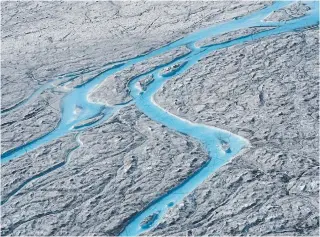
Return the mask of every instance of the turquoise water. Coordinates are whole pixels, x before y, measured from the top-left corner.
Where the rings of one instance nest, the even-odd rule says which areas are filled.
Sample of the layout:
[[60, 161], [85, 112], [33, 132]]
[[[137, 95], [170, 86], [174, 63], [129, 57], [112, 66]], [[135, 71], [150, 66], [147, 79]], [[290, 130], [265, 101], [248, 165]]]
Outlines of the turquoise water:
[[[200, 141], [208, 151], [210, 159], [201, 169], [171, 191], [155, 200], [143, 211], [132, 218], [121, 234], [122, 235], [136, 236], [157, 225], [168, 209], [180, 201], [197, 187], [217, 169], [234, 157], [241, 149], [250, 144], [245, 139], [220, 129], [199, 124], [195, 124], [183, 119], [176, 117], [154, 103], [153, 96], [166, 81], [184, 72], [212, 51], [220, 49], [281, 33], [300, 29], [319, 24], [319, 2], [306, 2], [312, 9], [307, 15], [301, 18], [281, 23], [271, 23], [262, 21], [268, 14], [289, 4], [289, 2], [276, 2], [270, 6], [249, 15], [224, 23], [198, 31], [172, 43], [150, 52], [125, 61], [93, 78], [83, 85], [76, 87], [61, 100], [61, 120], [54, 130], [39, 138], [24, 145], [3, 153], [1, 157], [1, 162], [6, 162], [22, 155], [71, 132], [77, 133], [81, 131], [100, 124], [128, 104], [135, 103], [137, 107], [151, 119], [160, 123], [175, 131], [188, 135]], [[191, 49], [191, 53], [174, 60], [138, 77], [132, 79], [128, 85], [133, 100], [129, 103], [121, 104], [111, 107], [92, 103], [87, 100], [88, 93], [109, 76], [134, 64], [169, 51], [184, 45]], [[252, 26], [275, 26], [276, 28], [248, 36], [242, 37], [223, 43], [199, 48], [195, 47], [194, 43], [205, 38]], [[142, 94], [135, 84], [145, 76], [153, 74], [154, 80]], [[180, 62], [183, 66], [164, 76], [159, 75], [162, 69]], [[140, 222], [153, 213], [159, 214], [147, 228], [141, 228]], [[80, 122], [99, 116], [99, 120], [81, 127], [77, 126]], [[231, 152], [226, 153], [221, 149], [221, 139], [229, 143]], [[78, 113], [74, 112], [81, 107]]]
[[[203, 48], [189, 47], [193, 49], [192, 53], [180, 61], [187, 60], [187, 63], [183, 64], [179, 69], [168, 76], [162, 77], [159, 74], [161, 69], [151, 72], [155, 80], [142, 95], [135, 85], [143, 77], [139, 77], [130, 82], [129, 87], [131, 91], [131, 95], [135, 100], [137, 107], [153, 120], [163, 124], [172, 129], [188, 135], [202, 142], [209, 153], [210, 160], [207, 164], [181, 184], [166, 194], [155, 200], [142, 212], [132, 218], [120, 235], [123, 236], [136, 236], [156, 226], [163, 217], [169, 208], [182, 201], [185, 196], [196, 188], [216, 170], [227, 162], [243, 148], [250, 144], [246, 140], [240, 137], [218, 129], [188, 122], [172, 115], [154, 103], [152, 97], [166, 81], [175, 76], [182, 73], [188, 69], [209, 53], [215, 50], [250, 41], [271, 35], [285, 32], [316, 24], [318, 24], [318, 2], [315, 8], [305, 17], [285, 23], [277, 23], [267, 24], [260, 21], [272, 11], [277, 9], [287, 3], [282, 2], [275, 4], [252, 15], [218, 26], [214, 28], [215, 34], [224, 33], [226, 30], [231, 31], [244, 27], [268, 25], [273, 26], [278, 26], [278, 28], [239, 38], [225, 43], [208, 46]], [[231, 153], [225, 153], [220, 147], [221, 138], [230, 143]], [[146, 227], [145, 225], [141, 226], [141, 222], [147, 217], [155, 213], [157, 214], [157, 218], [153, 218], [152, 222]], [[308, 3], [313, 7], [315, 5]]]

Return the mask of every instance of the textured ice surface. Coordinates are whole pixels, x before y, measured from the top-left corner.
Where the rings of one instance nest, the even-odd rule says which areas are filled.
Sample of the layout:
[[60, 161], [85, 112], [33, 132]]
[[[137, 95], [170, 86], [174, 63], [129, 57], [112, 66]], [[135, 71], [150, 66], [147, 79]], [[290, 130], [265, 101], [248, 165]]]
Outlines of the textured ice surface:
[[310, 9], [310, 7], [304, 3], [303, 3], [300, 1], [298, 2], [293, 3], [286, 7], [273, 12], [266, 18], [265, 17], [265, 21], [270, 21], [268, 22], [277, 21], [286, 21], [301, 17], [305, 15]]
[[[155, 98], [156, 102], [174, 114], [193, 121], [226, 129], [249, 139], [253, 146], [217, 172], [179, 204], [169, 202], [170, 211], [152, 234], [174, 235], [229, 234], [316, 234], [319, 224], [317, 211], [318, 201], [318, 83], [318, 30], [304, 30], [299, 32], [284, 34], [214, 52], [182, 75], [167, 83]], [[119, 110], [115, 115], [98, 126], [76, 134], [71, 134], [52, 141], [2, 166], [2, 235], [118, 235], [133, 216], [146, 209], [147, 205], [189, 177], [207, 161], [208, 155], [203, 146], [192, 138], [177, 133], [148, 119], [133, 104]], [[4, 151], [40, 137], [59, 124], [61, 97], [106, 69], [122, 63], [118, 62], [162, 46], [202, 27], [241, 16], [265, 6], [269, 2], [190, 2], [177, 3], [161, 2], [134, 3], [122, 2], [2, 2], [2, 109], [7, 112], [2, 115], [2, 147]], [[91, 99], [100, 103], [113, 105], [131, 100], [126, 85], [130, 79], [189, 51], [184, 48], [144, 61], [107, 78], [93, 93]], [[300, 3], [289, 7], [290, 19], [297, 19], [310, 11]], [[222, 42], [249, 34], [246, 30], [219, 35], [211, 43]], [[97, 116], [85, 120], [76, 126], [88, 125], [101, 117]], [[86, 108], [77, 107], [68, 112], [76, 115]], [[167, 73], [174, 73], [174, 69], [168, 66]], [[277, 21], [283, 21], [283, 17], [273, 17]], [[171, 126], [180, 125], [174, 121]], [[56, 85], [49, 84], [52, 79]]]
[[318, 96], [319, 84], [318, 72], [319, 30], [309, 30], [295, 33], [287, 33], [279, 36], [275, 36], [252, 43], [236, 46], [214, 52], [182, 75], [166, 83], [162, 90], [158, 92], [155, 98], [156, 102], [176, 115], [198, 123], [202, 123], [226, 129], [249, 139], [252, 147], [218, 171], [179, 205], [173, 208], [156, 230], [147, 234], [162, 235], [184, 235], [191, 229], [193, 235], [221, 234], [226, 235], [244, 234], [261, 235], [265, 234], [306, 235], [317, 235], [319, 226], [318, 218], [319, 180], [319, 146], [318, 122], [319, 102]]

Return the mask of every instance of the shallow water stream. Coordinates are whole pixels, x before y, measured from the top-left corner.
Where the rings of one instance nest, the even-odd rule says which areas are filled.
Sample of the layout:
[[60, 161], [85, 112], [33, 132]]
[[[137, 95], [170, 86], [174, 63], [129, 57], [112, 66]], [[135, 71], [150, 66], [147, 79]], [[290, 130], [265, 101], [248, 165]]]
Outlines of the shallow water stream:
[[[133, 103], [145, 114], [151, 119], [168, 127], [173, 130], [195, 138], [202, 143], [207, 150], [210, 158], [208, 162], [198, 171], [171, 191], [155, 200], [143, 211], [132, 218], [120, 235], [127, 236], [136, 236], [156, 226], [169, 208], [175, 205], [196, 188], [216, 170], [227, 162], [249, 143], [246, 139], [217, 128], [189, 122], [170, 113], [156, 104], [153, 100], [153, 96], [167, 80], [184, 72], [210, 53], [216, 50], [248, 42], [269, 36], [285, 32], [302, 29], [306, 27], [317, 25], [319, 21], [318, 16], [319, 6], [318, 2], [307, 2], [311, 9], [306, 16], [285, 22], [264, 22], [263, 19], [272, 12], [291, 3], [289, 2], [275, 2], [270, 6], [246, 16], [235, 19], [231, 21], [210, 27], [191, 34], [179, 40], [146, 54], [125, 61], [99, 75], [81, 86], [75, 88], [63, 98], [61, 105], [61, 118], [59, 124], [54, 130], [39, 138], [24, 145], [3, 153], [0, 157], [3, 163], [22, 155], [71, 132], [80, 133], [81, 131], [100, 124], [123, 107]], [[110, 107], [89, 102], [87, 98], [90, 91], [111, 75], [142, 61], [169, 51], [183, 45], [187, 46], [192, 52], [161, 66], [149, 72], [134, 78], [129, 83], [130, 94], [133, 99], [131, 102]], [[275, 26], [272, 29], [234, 39], [223, 43], [197, 48], [195, 43], [206, 38], [241, 29], [256, 26]], [[139, 81], [149, 75], [153, 75], [154, 80], [147, 86], [145, 91], [141, 91], [138, 85]], [[161, 77], [160, 73], [162, 69], [181, 63], [173, 71]], [[96, 117], [98, 118], [84, 125], [83, 121]], [[152, 216], [147, 224], [141, 225], [142, 221]], [[227, 143], [229, 149], [223, 149], [223, 143]]]

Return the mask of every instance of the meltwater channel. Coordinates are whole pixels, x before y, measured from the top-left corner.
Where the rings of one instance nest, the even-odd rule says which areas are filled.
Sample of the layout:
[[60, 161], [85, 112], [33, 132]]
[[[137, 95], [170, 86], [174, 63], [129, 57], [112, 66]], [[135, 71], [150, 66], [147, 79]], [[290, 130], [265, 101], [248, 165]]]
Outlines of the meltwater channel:
[[[177, 187], [150, 203], [146, 209], [131, 218], [121, 233], [120, 236], [136, 236], [156, 226], [169, 208], [175, 205], [196, 188], [216, 170], [227, 162], [249, 143], [246, 139], [223, 130], [209, 126], [193, 123], [178, 117], [158, 106], [153, 100], [153, 96], [166, 81], [184, 72], [208, 54], [216, 50], [282, 33], [301, 29], [319, 24], [319, 2], [305, 2], [312, 8], [305, 16], [285, 22], [268, 22], [262, 21], [266, 16], [274, 11], [284, 7], [292, 2], [275, 2], [270, 6], [248, 15], [198, 31], [167, 45], [143, 55], [138, 56], [120, 63], [102, 73], [81, 86], [76, 87], [61, 100], [61, 120], [55, 129], [43, 136], [28, 143], [5, 152], [1, 156], [1, 162], [6, 162], [22, 155], [71, 132], [78, 133], [86, 129], [100, 124], [114, 114], [123, 107], [133, 103], [150, 118], [176, 131], [192, 137], [200, 141], [209, 152], [209, 160], [203, 167]], [[147, 73], [133, 78], [128, 85], [132, 98], [131, 102], [110, 107], [89, 102], [87, 98], [90, 91], [113, 74], [135, 64], [184, 45], [188, 46], [191, 52], [168, 63], [161, 65]], [[237, 38], [223, 43], [197, 48], [194, 42], [210, 37], [245, 28], [259, 26], [273, 26], [274, 28], [258, 33]], [[147, 75], [152, 75], [154, 80], [144, 92], [140, 91], [136, 84]], [[164, 75], [160, 75], [161, 69], [180, 63], [179, 67], [171, 73]], [[227, 153], [221, 149], [221, 141], [227, 141], [230, 148]], [[83, 123], [93, 118], [99, 118], [92, 123]], [[80, 108], [80, 113], [73, 113], [77, 108]], [[148, 218], [149, 222], [142, 222]]]

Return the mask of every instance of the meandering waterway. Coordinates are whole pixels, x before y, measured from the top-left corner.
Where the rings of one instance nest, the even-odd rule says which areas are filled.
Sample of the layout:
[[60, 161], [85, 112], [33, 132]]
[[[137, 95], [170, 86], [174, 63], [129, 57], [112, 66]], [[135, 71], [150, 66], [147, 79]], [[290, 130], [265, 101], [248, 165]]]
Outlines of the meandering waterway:
[[[47, 134], [33, 141], [3, 153], [0, 161], [5, 162], [20, 156], [71, 132], [78, 133], [90, 127], [97, 126], [114, 114], [123, 107], [133, 103], [145, 114], [151, 119], [164, 125], [173, 130], [192, 137], [200, 141], [208, 151], [209, 161], [198, 171], [171, 191], [155, 200], [143, 211], [132, 218], [120, 235], [136, 236], [156, 226], [166, 213], [169, 208], [175, 205], [196, 188], [216, 170], [227, 162], [249, 144], [247, 140], [239, 136], [217, 128], [189, 122], [170, 113], [155, 103], [152, 96], [159, 90], [166, 81], [184, 72], [208, 54], [216, 50], [274, 35], [316, 25], [318, 26], [319, 2], [306, 2], [312, 8], [305, 16], [285, 22], [264, 22], [263, 19], [272, 12], [290, 4], [290, 2], [275, 2], [270, 6], [246, 16], [235, 19], [231, 21], [210, 27], [191, 34], [179, 40], [148, 53], [122, 62], [80, 86], [76, 87], [63, 98], [61, 105], [61, 118], [56, 128]], [[192, 52], [169, 62], [132, 79], [128, 85], [132, 99], [129, 103], [121, 104], [110, 107], [89, 102], [87, 97], [90, 92], [106, 78], [132, 65], [169, 51], [183, 45], [187, 46]], [[268, 30], [234, 39], [226, 42], [198, 48], [195, 43], [206, 38], [241, 29], [259, 26], [274, 26]], [[145, 91], [141, 91], [136, 84], [146, 76], [151, 76], [155, 79], [146, 87]], [[171, 73], [161, 75], [161, 70], [179, 64]], [[224, 142], [228, 145], [228, 149], [223, 149]], [[140, 224], [149, 217], [149, 221]], [[47, 89], [46, 86], [39, 90]], [[32, 96], [37, 96], [38, 91]], [[83, 122], [92, 119], [87, 123]]]

